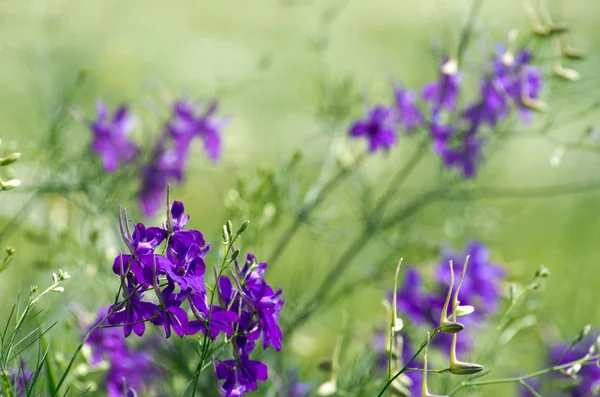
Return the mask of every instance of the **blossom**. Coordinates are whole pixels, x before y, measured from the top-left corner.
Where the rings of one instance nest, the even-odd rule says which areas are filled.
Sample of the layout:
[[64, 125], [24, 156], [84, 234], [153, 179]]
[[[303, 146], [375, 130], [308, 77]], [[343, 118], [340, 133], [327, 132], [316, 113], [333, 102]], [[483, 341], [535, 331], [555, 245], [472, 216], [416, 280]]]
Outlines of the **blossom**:
[[[593, 362], [588, 365], [582, 365], [581, 368], [574, 378], [559, 372], [553, 372], [551, 377], [555, 379], [561, 379], [567, 383], [566, 391], [570, 397], [580, 397], [596, 395], [600, 388], [600, 368]], [[590, 347], [594, 345], [599, 336], [598, 332], [592, 332], [568, 352], [569, 344], [560, 343], [552, 345], [549, 350], [548, 359], [549, 365], [564, 364], [579, 360], [588, 354]]]
[[[268, 369], [266, 365], [258, 361], [251, 360], [245, 355], [241, 355], [237, 360], [225, 360], [217, 363], [215, 371], [217, 379], [224, 380], [222, 387], [227, 393], [231, 393], [236, 389], [236, 385], [242, 386], [244, 391], [250, 391], [258, 389], [258, 381], [265, 381], [268, 377]], [[230, 396], [235, 394], [224, 394]]]
[[398, 123], [408, 132], [412, 132], [417, 127], [424, 123], [424, 119], [419, 109], [416, 105], [416, 101], [417, 97], [413, 91], [405, 89], [401, 87], [397, 87], [395, 91], [396, 109], [398, 113]]
[[[91, 364], [95, 367], [103, 361], [108, 361], [108, 370], [105, 376], [104, 383], [108, 397], [123, 397], [123, 391], [128, 389], [139, 390], [144, 386], [150, 385], [160, 373], [149, 354], [141, 351], [132, 350], [127, 344], [118, 328], [97, 328], [90, 335], [86, 342], [91, 348], [92, 357]], [[97, 318], [91, 328], [103, 320], [110, 311], [105, 309], [99, 311]]]
[[198, 115], [195, 104], [182, 100], [178, 100], [174, 105], [172, 118], [168, 125], [168, 129], [175, 141], [178, 154], [183, 158], [187, 157], [189, 146], [194, 137], [198, 137], [203, 141], [205, 152], [209, 159], [214, 161], [220, 159], [222, 142], [221, 133], [222, 128], [227, 124], [227, 120], [223, 118], [218, 118], [214, 115], [217, 112], [218, 106], [216, 102], [211, 102], [203, 114]]
[[135, 120], [129, 113], [127, 106], [123, 105], [116, 109], [111, 118], [106, 105], [103, 101], [99, 100], [96, 105], [97, 109], [97, 118], [91, 123], [90, 128], [94, 136], [91, 142], [91, 149], [102, 158], [104, 169], [108, 172], [114, 172], [120, 164], [127, 164], [135, 157], [138, 152], [138, 147], [127, 138], [129, 134], [135, 125]]
[[374, 152], [381, 150], [388, 150], [396, 144], [397, 136], [394, 126], [394, 113], [391, 108], [380, 106], [376, 106], [369, 110], [363, 120], [356, 121], [352, 126], [349, 133], [353, 137], [365, 137], [368, 141], [368, 145], [369, 151]]
[[113, 325], [123, 325], [124, 335], [127, 338], [133, 330], [138, 336], [142, 336], [145, 331], [145, 321], [153, 317], [158, 312], [158, 307], [153, 303], [143, 301], [144, 293], [136, 293], [135, 289], [132, 285], [131, 276], [127, 281], [126, 295], [127, 299], [126, 301], [110, 307], [108, 311], [112, 313], [107, 322]]
[[[440, 286], [445, 290], [449, 287], [450, 273], [448, 263], [452, 260], [455, 274], [461, 274], [467, 254], [469, 258], [468, 268], [461, 286], [459, 299], [463, 305], [472, 305], [476, 307], [474, 315], [483, 314], [490, 314], [496, 311], [501, 295], [501, 289], [500, 284], [504, 279], [506, 272], [501, 266], [491, 261], [489, 257], [489, 249], [479, 242], [474, 241], [469, 243], [462, 254], [454, 254], [447, 250], [443, 253], [441, 261], [436, 271], [436, 278]], [[459, 283], [457, 278], [455, 284]]]
[[459, 92], [461, 76], [459, 72], [455, 70], [447, 70], [447, 68], [452, 67], [451, 69], [456, 67], [455, 62], [451, 60], [445, 62], [442, 66], [439, 80], [426, 84], [422, 90], [422, 96], [423, 100], [431, 105], [434, 117], [438, 114], [441, 109], [445, 109], [449, 111], [454, 111], [457, 106], [457, 101]]

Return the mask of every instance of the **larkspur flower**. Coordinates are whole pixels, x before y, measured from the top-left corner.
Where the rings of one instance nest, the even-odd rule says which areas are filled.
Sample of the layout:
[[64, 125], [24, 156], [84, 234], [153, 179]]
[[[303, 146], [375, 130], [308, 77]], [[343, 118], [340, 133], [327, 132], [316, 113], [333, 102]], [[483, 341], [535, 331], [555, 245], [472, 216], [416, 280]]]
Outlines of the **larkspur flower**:
[[113, 172], [117, 169], [119, 165], [128, 163], [135, 157], [138, 152], [138, 148], [134, 143], [129, 140], [128, 136], [135, 125], [135, 120], [129, 113], [128, 108], [124, 105], [120, 106], [111, 116], [106, 105], [103, 101], [99, 100], [96, 105], [97, 109], [97, 118], [91, 123], [90, 128], [94, 136], [91, 142], [91, 149], [102, 158], [104, 169], [108, 172]]
[[169, 282], [169, 284], [160, 292], [162, 309], [151, 321], [154, 325], [163, 326], [165, 333], [167, 339], [171, 336], [171, 328], [180, 338], [187, 334], [187, 329], [189, 320], [186, 311], [180, 307], [187, 298], [190, 292], [174, 293], [175, 285], [173, 282]]
[[124, 336], [127, 337], [134, 331], [139, 337], [143, 335], [145, 331], [145, 322], [154, 316], [158, 311], [158, 306], [150, 302], [143, 301], [144, 293], [140, 292], [136, 293], [134, 286], [133, 288], [131, 277], [128, 277], [125, 291], [123, 295], [128, 298], [126, 301], [110, 307], [108, 312], [113, 313], [108, 319], [108, 323], [112, 325], [123, 325]]
[[204, 113], [198, 116], [195, 104], [184, 100], [180, 100], [175, 103], [173, 110], [173, 115], [168, 125], [168, 129], [176, 143], [175, 146], [179, 156], [186, 158], [188, 152], [190, 143], [195, 137], [199, 137], [203, 142], [206, 155], [213, 161], [220, 159], [222, 142], [221, 133], [222, 128], [227, 124], [227, 120], [223, 118], [217, 118], [215, 115], [218, 107], [216, 102], [211, 102]]
[[396, 110], [398, 113], [397, 119], [399, 124], [403, 127], [406, 132], [411, 132], [416, 128], [424, 124], [424, 118], [416, 104], [417, 95], [412, 91], [398, 86], [395, 90], [395, 100]]
[[[442, 289], [448, 289], [450, 277], [448, 264], [451, 259], [453, 261], [455, 273], [460, 274], [467, 255], [469, 255], [469, 259], [468, 270], [463, 281], [460, 292], [460, 298], [461, 304], [475, 306], [477, 309], [474, 314], [476, 316], [494, 313], [497, 309], [501, 295], [501, 285], [506, 273], [504, 269], [499, 265], [491, 261], [489, 257], [489, 249], [479, 242], [475, 241], [469, 243], [462, 254], [454, 254], [447, 250], [443, 253], [441, 262], [436, 271], [436, 278]], [[455, 279], [455, 284], [459, 281]]]
[[394, 113], [392, 109], [384, 106], [376, 106], [367, 111], [364, 119], [355, 122], [350, 129], [349, 134], [353, 137], [363, 137], [367, 139], [369, 151], [374, 152], [381, 150], [389, 150], [396, 144], [397, 138], [395, 127]]
[[[108, 362], [108, 370], [105, 376], [104, 384], [108, 397], [123, 397], [123, 391], [128, 389], [139, 390], [155, 381], [161, 374], [153, 362], [151, 356], [144, 352], [130, 349], [119, 328], [98, 328], [92, 332], [86, 342], [91, 348], [91, 365], [96, 366], [103, 361]], [[101, 309], [93, 326], [103, 320], [110, 311]]]
[[244, 391], [252, 391], [258, 389], [258, 381], [266, 381], [268, 377], [268, 370], [267, 366], [259, 361], [251, 360], [247, 356], [242, 354], [234, 360], [224, 360], [216, 364], [216, 377], [220, 380], [224, 380], [222, 387], [225, 391], [230, 393], [236, 389], [236, 387], [242, 386]]
[[[596, 395], [600, 392], [600, 369], [594, 361], [588, 365], [583, 365], [574, 378], [559, 372], [553, 372], [550, 378], [565, 381], [565, 392], [571, 397], [580, 397]], [[594, 345], [599, 335], [597, 331], [589, 334], [573, 348], [567, 352], [569, 344], [560, 343], [554, 345], [549, 349], [548, 364], [551, 365], [568, 363], [585, 357], [589, 352], [590, 346]]]
[[449, 111], [454, 111], [457, 106], [457, 102], [460, 86], [461, 76], [457, 69], [456, 61], [450, 60], [446, 60], [442, 65], [440, 69], [440, 75], [439, 80], [426, 84], [422, 90], [422, 96], [424, 101], [431, 105], [433, 118], [435, 118], [441, 109], [445, 109]]

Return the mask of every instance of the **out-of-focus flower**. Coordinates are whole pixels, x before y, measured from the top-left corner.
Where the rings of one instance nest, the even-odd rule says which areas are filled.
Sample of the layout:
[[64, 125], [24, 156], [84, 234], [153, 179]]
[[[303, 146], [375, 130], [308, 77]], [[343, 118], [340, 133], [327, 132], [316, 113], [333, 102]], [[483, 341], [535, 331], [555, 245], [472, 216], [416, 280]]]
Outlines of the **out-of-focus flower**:
[[[451, 259], [453, 261], [455, 274], [461, 274], [467, 254], [469, 257], [469, 261], [468, 268], [461, 287], [460, 294], [461, 305], [470, 305], [475, 306], [476, 310], [472, 316], [481, 318], [481, 315], [487, 315], [496, 311], [498, 306], [501, 295], [501, 284], [506, 274], [505, 270], [499, 265], [491, 261], [489, 257], [489, 250], [482, 243], [475, 241], [468, 244], [465, 250], [462, 254], [454, 254], [448, 251], [444, 252], [442, 256], [442, 260], [436, 271], [436, 278], [442, 289], [447, 289], [449, 285], [450, 276], [448, 264]], [[458, 283], [457, 279], [454, 283]]]
[[364, 137], [368, 142], [368, 147], [369, 151], [374, 152], [381, 150], [389, 150], [396, 144], [397, 138], [395, 127], [394, 113], [392, 109], [384, 106], [376, 106], [367, 111], [364, 119], [356, 121], [352, 126], [349, 133], [353, 137]]
[[106, 105], [102, 100], [97, 101], [97, 119], [91, 123], [90, 128], [94, 136], [91, 142], [91, 149], [102, 158], [104, 169], [108, 172], [114, 172], [120, 165], [129, 163], [135, 157], [138, 152], [137, 146], [129, 140], [128, 136], [135, 125], [135, 120], [129, 113], [128, 108], [124, 105], [120, 106], [111, 116]]
[[411, 132], [416, 128], [424, 124], [424, 118], [416, 104], [417, 96], [413, 91], [400, 87], [396, 87], [395, 94], [395, 101], [398, 122], [406, 132]]

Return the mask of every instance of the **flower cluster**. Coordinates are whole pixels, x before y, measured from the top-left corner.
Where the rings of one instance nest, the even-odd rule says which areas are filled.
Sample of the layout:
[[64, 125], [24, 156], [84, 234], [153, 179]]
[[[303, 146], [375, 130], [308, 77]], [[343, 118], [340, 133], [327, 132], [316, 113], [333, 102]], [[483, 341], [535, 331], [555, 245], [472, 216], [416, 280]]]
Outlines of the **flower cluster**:
[[268, 376], [268, 370], [266, 365], [258, 361], [251, 360], [250, 355], [254, 349], [257, 341], [262, 335], [263, 347], [273, 346], [278, 352], [281, 348], [282, 333], [278, 324], [279, 314], [284, 302], [281, 298], [282, 289], [275, 292], [265, 281], [264, 276], [267, 266], [265, 262], [257, 263], [256, 259], [252, 254], [248, 254], [245, 264], [241, 267], [235, 262], [235, 288], [231, 283], [230, 279], [224, 276], [220, 277], [218, 287], [220, 306], [215, 306], [213, 312], [217, 313], [227, 307], [240, 315], [236, 327], [236, 334], [232, 341], [234, 359], [218, 362], [215, 366], [216, 379], [224, 381], [219, 390], [220, 396], [236, 396], [255, 389], [259, 386], [257, 381], [265, 381]]
[[[216, 285], [208, 289], [205, 280], [205, 257], [210, 248], [200, 231], [184, 229], [190, 217], [184, 213], [184, 205], [176, 200], [170, 209], [168, 219], [162, 227], [147, 227], [139, 222], [131, 233], [126, 213], [121, 214], [121, 233], [130, 253], [117, 256], [113, 264], [113, 272], [121, 277], [123, 297], [122, 301], [110, 307], [107, 320], [108, 324], [122, 326], [125, 338], [133, 332], [140, 336], [145, 332], [147, 322], [163, 328], [168, 339], [173, 331], [179, 336], [204, 334], [205, 340], [216, 340], [222, 333], [232, 345], [234, 358], [215, 363], [216, 379], [225, 381], [218, 388], [222, 396], [235, 396], [256, 389], [259, 381], [266, 381], [268, 374], [267, 367], [263, 363], [249, 359], [257, 340], [262, 337], [263, 348], [272, 346], [279, 351], [281, 347], [282, 333], [278, 323], [279, 314], [284, 302], [281, 298], [282, 290], [275, 291], [264, 279], [267, 263], [257, 261], [253, 254], [248, 254], [243, 266], [238, 261], [239, 251], [235, 251], [229, 266], [222, 267], [217, 275]], [[232, 245], [230, 232], [227, 232], [228, 242]], [[230, 277], [222, 274], [229, 269]], [[243, 231], [244, 225], [237, 234]]]
[[[185, 100], [177, 100], [173, 105], [172, 114], [166, 125], [164, 132], [160, 135], [154, 144], [148, 159], [140, 160], [141, 168], [140, 172], [141, 186], [138, 195], [140, 205], [146, 215], [153, 215], [160, 207], [162, 194], [170, 181], [182, 182], [185, 174], [185, 167], [189, 154], [191, 143], [197, 138], [202, 140], [207, 157], [214, 161], [219, 159], [221, 152], [221, 130], [226, 123], [225, 119], [216, 117], [217, 107], [216, 102], [210, 103], [204, 111], [200, 112], [196, 104]], [[117, 108], [112, 115], [103, 101], [97, 101], [97, 118], [89, 125], [93, 135], [90, 148], [102, 159], [104, 169], [108, 172], [115, 172], [120, 165], [130, 164], [142, 151], [128, 136], [135, 126], [135, 119], [131, 114], [128, 107], [124, 105]]]
[[[96, 328], [90, 335], [86, 342], [91, 349], [90, 365], [95, 368], [103, 363], [109, 364], [104, 381], [104, 387], [109, 397], [121, 397], [129, 393], [139, 392], [143, 387], [147, 387], [161, 375], [161, 371], [155, 366], [149, 354], [145, 352], [129, 348], [126, 341], [122, 336], [122, 332], [116, 328]], [[105, 308], [99, 314], [92, 327], [104, 320], [108, 312]]]
[[[458, 63], [452, 59], [446, 59], [441, 65], [439, 79], [426, 84], [421, 91], [422, 104], [417, 105], [418, 94], [402, 86], [397, 86], [395, 90], [395, 103], [389, 106], [379, 105], [367, 110], [365, 118], [354, 123], [350, 129], [350, 136], [367, 138], [370, 152], [391, 149], [397, 142], [397, 127], [409, 133], [420, 127], [429, 130], [435, 152], [442, 160], [446, 167], [458, 169], [466, 178], [475, 177], [481, 158], [481, 149], [485, 140], [484, 129], [486, 125], [492, 128], [511, 114], [511, 110], [516, 109], [526, 123], [531, 119], [531, 110], [544, 110], [544, 104], [538, 100], [542, 82], [540, 71], [529, 64], [533, 55], [525, 49], [519, 51], [499, 45], [497, 52], [480, 82], [480, 92], [477, 99], [461, 108], [459, 104], [460, 85], [462, 78]], [[427, 109], [428, 117], [424, 116]]]

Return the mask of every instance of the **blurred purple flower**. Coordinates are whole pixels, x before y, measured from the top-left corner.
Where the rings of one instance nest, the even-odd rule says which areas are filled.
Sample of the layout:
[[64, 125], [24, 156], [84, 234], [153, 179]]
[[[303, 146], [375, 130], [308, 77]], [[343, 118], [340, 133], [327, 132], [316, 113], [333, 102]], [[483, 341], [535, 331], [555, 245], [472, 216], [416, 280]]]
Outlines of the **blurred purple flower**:
[[203, 114], [198, 115], [196, 107], [193, 103], [179, 99], [174, 105], [172, 118], [168, 125], [168, 129], [175, 142], [175, 147], [180, 157], [186, 158], [191, 141], [196, 137], [202, 139], [206, 154], [211, 160], [215, 161], [220, 158], [222, 142], [221, 131], [228, 122], [226, 118], [217, 118], [215, 115], [218, 107], [216, 102], [211, 102]]
[[[150, 355], [145, 352], [130, 350], [122, 333], [118, 328], [97, 328], [90, 336], [86, 342], [91, 348], [91, 365], [97, 365], [103, 360], [107, 361], [109, 366], [104, 382], [108, 397], [123, 397], [123, 391], [129, 389], [139, 390], [157, 380], [161, 373], [154, 364]], [[98, 315], [92, 327], [96, 325], [106, 317], [108, 310], [101, 310]]]
[[[440, 75], [439, 80], [426, 84], [422, 90], [422, 94], [423, 100], [431, 105], [433, 117], [437, 117], [437, 115], [441, 109], [445, 109], [449, 111], [454, 111], [457, 106], [457, 101], [459, 92], [461, 77], [460, 73], [457, 71], [453, 71], [447, 72], [440, 69]], [[441, 69], [443, 69], [449, 62], [453, 62], [447, 60], [442, 65]]]
[[398, 123], [403, 127], [406, 132], [411, 132], [416, 128], [424, 124], [424, 119], [420, 111], [415, 102], [417, 98], [414, 92], [400, 87], [396, 87], [395, 95], [396, 105], [396, 110], [398, 113]]
[[459, 299], [463, 305], [472, 305], [477, 309], [471, 316], [487, 315], [495, 312], [498, 306], [501, 294], [501, 284], [506, 274], [505, 270], [499, 265], [490, 261], [488, 248], [479, 242], [475, 241], [468, 244], [465, 250], [462, 254], [454, 254], [448, 251], [444, 252], [440, 263], [436, 271], [436, 278], [442, 290], [447, 290], [449, 286], [450, 274], [448, 263], [452, 259], [455, 275], [455, 287], [457, 284], [467, 255], [469, 255], [469, 261], [468, 268], [461, 287]]
[[394, 114], [391, 108], [381, 106], [377, 106], [368, 110], [364, 119], [356, 121], [352, 126], [349, 133], [353, 137], [365, 137], [368, 141], [368, 145], [369, 151], [374, 152], [381, 150], [389, 150], [396, 144], [397, 136], [394, 126], [395, 125]]
[[128, 135], [135, 125], [135, 120], [129, 113], [128, 109], [124, 104], [120, 107], [110, 116], [106, 105], [103, 101], [99, 100], [96, 105], [97, 109], [97, 119], [91, 123], [90, 128], [94, 136], [91, 142], [91, 149], [102, 158], [104, 169], [108, 172], [114, 172], [120, 164], [127, 164], [135, 157], [138, 152], [137, 146], [128, 139]]

